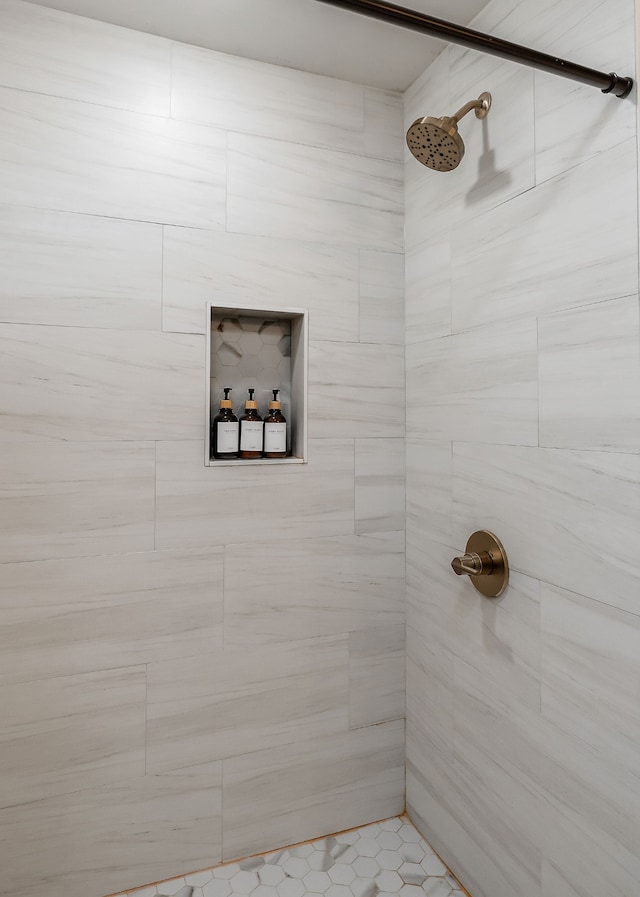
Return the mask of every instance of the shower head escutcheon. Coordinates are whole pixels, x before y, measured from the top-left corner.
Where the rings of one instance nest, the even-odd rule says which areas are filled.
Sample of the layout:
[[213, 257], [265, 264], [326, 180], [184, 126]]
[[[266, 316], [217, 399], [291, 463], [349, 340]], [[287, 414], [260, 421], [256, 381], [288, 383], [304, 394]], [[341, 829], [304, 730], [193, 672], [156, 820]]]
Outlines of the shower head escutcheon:
[[417, 119], [408, 130], [406, 138], [408, 147], [413, 156], [422, 164], [436, 171], [450, 171], [458, 167], [464, 155], [465, 147], [457, 126], [460, 119], [474, 109], [477, 118], [484, 119], [488, 113], [491, 106], [491, 93], [484, 92], [475, 100], [469, 101], [452, 115], [439, 118], [430, 116]]

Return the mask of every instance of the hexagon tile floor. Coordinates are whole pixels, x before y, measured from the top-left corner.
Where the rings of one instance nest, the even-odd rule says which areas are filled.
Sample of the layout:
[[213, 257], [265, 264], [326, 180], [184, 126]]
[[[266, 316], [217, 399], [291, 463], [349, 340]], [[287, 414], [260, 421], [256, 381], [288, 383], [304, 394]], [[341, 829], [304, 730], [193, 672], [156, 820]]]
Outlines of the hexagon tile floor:
[[397, 817], [339, 834], [193, 874], [122, 894], [116, 897], [322, 897], [459, 897], [466, 897], [460, 885], [406, 817]]

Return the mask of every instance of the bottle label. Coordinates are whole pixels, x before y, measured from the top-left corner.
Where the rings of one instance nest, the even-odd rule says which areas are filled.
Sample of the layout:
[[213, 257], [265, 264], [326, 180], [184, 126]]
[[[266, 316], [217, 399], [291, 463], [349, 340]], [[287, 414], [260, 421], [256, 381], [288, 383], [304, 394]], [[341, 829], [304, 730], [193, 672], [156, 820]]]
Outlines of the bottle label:
[[237, 421], [235, 422], [217, 422], [217, 429], [216, 452], [220, 454], [235, 453], [238, 451], [238, 429], [239, 425]]
[[240, 436], [240, 451], [262, 451], [263, 443], [263, 421], [241, 421]]
[[286, 423], [265, 423], [264, 442], [264, 451], [269, 453], [274, 452], [281, 453], [286, 452]]

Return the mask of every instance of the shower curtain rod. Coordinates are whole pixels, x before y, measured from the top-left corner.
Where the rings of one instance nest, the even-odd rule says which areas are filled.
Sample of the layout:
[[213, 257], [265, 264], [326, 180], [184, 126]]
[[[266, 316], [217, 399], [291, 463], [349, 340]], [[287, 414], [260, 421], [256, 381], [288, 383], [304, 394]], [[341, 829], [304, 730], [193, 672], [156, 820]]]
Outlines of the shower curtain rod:
[[318, 0], [352, 12], [359, 13], [509, 60], [599, 88], [604, 93], [611, 93], [620, 98], [628, 96], [633, 86], [633, 78], [619, 76], [615, 73], [605, 73], [513, 43], [451, 23], [381, 0]]

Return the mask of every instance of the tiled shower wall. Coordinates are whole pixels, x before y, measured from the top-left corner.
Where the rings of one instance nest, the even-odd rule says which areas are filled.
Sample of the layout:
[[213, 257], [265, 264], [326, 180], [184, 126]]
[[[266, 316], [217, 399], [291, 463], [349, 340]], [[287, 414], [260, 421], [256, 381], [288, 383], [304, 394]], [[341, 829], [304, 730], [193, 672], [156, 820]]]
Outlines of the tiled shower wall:
[[[401, 97], [381, 91], [209, 52], [10, 0], [0, 0], [0, 498], [0, 718], [0, 895], [94, 897], [211, 866], [218, 862], [393, 815], [404, 808], [404, 370]], [[230, 306], [306, 306], [310, 316], [310, 464], [303, 466], [207, 469], [203, 466], [206, 300]]]
[[[448, 114], [486, 89], [493, 94], [493, 107], [484, 123], [470, 116], [460, 123], [468, 152], [456, 173], [431, 175], [410, 159], [406, 164], [407, 340], [408, 806], [414, 820], [475, 897], [635, 897], [640, 879], [640, 691], [640, 573], [636, 558], [640, 525], [640, 385], [637, 216], [636, 101], [602, 96], [597, 90], [457, 48], [449, 48], [407, 93], [406, 117]], [[633, 0], [522, 0], [493, 0], [475, 22], [475, 28], [607, 71], [634, 74]], [[478, 527], [493, 530], [504, 541], [513, 570], [511, 585], [503, 599], [488, 601], [451, 573], [449, 562]]]

